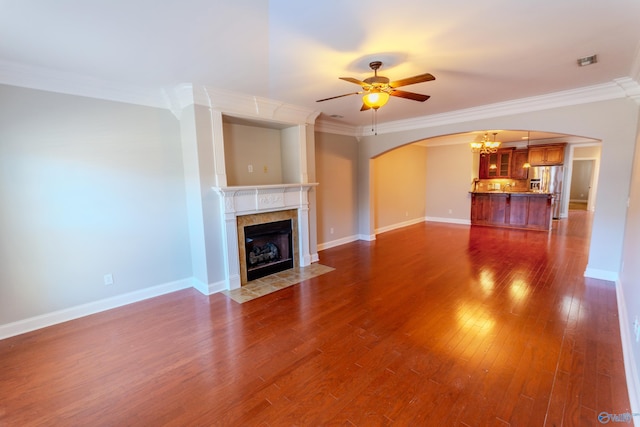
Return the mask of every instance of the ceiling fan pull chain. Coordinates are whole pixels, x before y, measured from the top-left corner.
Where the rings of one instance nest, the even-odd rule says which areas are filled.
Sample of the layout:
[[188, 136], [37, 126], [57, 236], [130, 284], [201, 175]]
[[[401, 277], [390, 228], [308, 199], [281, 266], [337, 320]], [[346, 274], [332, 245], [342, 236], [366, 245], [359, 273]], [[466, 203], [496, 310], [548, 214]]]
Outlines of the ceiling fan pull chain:
[[373, 113], [372, 120], [372, 130], [374, 133], [374, 135], [377, 135], [377, 109], [372, 109]]

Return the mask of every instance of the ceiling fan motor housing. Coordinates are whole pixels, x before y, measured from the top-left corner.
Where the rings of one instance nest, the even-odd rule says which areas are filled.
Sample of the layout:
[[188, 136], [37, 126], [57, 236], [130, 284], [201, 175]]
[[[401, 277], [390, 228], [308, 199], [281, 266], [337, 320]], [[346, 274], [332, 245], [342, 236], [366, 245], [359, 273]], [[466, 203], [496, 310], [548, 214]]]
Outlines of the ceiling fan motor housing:
[[381, 76], [374, 76], [366, 79], [363, 81], [366, 83], [373, 86], [384, 86], [388, 85], [390, 81], [389, 78]]
[[377, 75], [377, 71], [382, 65], [382, 61], [372, 61], [369, 65], [372, 70], [374, 70], [374, 76], [367, 78], [363, 82], [374, 87], [381, 88], [389, 85], [390, 80], [386, 77]]

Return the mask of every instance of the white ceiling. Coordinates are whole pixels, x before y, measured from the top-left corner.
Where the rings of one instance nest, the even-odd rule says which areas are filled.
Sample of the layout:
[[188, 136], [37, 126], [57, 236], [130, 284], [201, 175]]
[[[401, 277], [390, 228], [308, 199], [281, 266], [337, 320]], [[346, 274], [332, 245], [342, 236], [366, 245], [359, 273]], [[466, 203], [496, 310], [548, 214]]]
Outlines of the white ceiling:
[[[395, 80], [428, 72], [437, 77], [435, 81], [408, 86], [402, 89], [431, 95], [431, 99], [423, 103], [393, 97], [378, 113], [378, 123], [418, 117], [611, 82], [627, 76], [639, 81], [640, 0], [587, 1], [583, 0], [507, 0], [363, 1], [327, 0], [312, 2], [288, 0], [163, 0], [0, 0], [0, 82], [16, 82], [11, 73], [18, 69], [39, 70], [45, 73], [70, 75], [145, 90], [168, 89], [185, 82], [281, 101], [321, 112], [321, 121], [338, 114], [343, 125], [364, 126], [371, 124], [371, 112], [360, 112], [361, 99], [354, 95], [317, 104], [314, 100], [356, 91], [359, 86], [338, 79], [341, 75], [363, 79], [372, 74], [367, 63], [380, 59], [384, 64], [379, 73]], [[597, 53], [599, 63], [586, 67], [577, 67], [576, 59]]]

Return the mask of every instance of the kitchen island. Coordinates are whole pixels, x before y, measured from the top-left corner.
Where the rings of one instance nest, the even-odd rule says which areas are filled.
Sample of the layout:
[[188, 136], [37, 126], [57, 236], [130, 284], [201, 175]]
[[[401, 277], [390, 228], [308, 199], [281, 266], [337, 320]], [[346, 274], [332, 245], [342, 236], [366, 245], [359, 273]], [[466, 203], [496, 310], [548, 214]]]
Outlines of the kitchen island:
[[472, 191], [471, 196], [471, 225], [477, 225], [547, 231], [551, 230], [552, 218], [553, 194], [547, 193], [527, 191], [517, 192], [491, 191]]

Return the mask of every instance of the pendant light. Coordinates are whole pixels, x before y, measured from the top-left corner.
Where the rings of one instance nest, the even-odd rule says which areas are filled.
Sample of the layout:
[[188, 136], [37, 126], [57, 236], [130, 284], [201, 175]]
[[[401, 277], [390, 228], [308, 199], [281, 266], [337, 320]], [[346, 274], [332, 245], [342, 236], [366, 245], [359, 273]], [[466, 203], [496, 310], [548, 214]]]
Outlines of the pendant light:
[[[531, 165], [527, 159], [527, 162], [524, 163], [523, 166], [524, 169], [528, 169], [532, 166]], [[528, 131], [527, 140], [527, 153], [529, 149], [530, 137], [530, 131]]]

